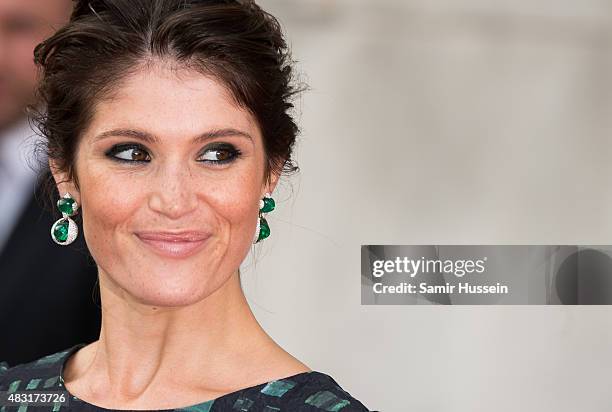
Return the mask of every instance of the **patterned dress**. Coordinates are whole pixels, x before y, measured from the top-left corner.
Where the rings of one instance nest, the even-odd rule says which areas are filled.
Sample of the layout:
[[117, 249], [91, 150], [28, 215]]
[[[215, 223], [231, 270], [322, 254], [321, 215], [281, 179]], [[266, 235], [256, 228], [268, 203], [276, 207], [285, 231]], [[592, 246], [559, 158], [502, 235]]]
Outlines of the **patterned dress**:
[[[237, 411], [260, 412], [324, 412], [370, 412], [363, 404], [341, 388], [331, 376], [317, 371], [310, 371], [246, 388], [192, 406], [176, 409], [158, 409], [158, 411], [206, 412]], [[68, 393], [63, 385], [63, 368], [68, 357], [86, 344], [78, 344], [66, 350], [49, 355], [34, 361], [9, 368], [5, 362], [0, 363], [0, 392], [4, 398], [8, 399], [8, 394], [17, 392], [21, 394], [30, 391], [62, 391], [67, 402], [50, 403], [44, 406], [30, 405], [24, 403], [20, 405], [0, 407], [0, 412], [16, 411], [21, 412], [44, 411], [73, 411], [102, 412], [111, 410], [91, 404]]]

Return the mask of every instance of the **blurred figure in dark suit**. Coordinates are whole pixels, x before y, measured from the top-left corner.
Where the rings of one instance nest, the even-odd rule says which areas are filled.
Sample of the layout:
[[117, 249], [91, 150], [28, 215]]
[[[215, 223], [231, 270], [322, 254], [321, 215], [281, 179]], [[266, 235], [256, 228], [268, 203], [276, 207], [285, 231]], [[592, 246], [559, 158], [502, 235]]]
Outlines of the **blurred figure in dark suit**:
[[96, 267], [81, 236], [70, 246], [61, 246], [54, 243], [50, 235], [50, 227], [61, 215], [58, 210], [47, 207], [49, 195], [43, 189], [46, 178], [50, 178], [46, 158], [35, 157], [34, 151], [36, 136], [25, 113], [26, 106], [34, 103], [37, 71], [33, 61], [33, 48], [69, 20], [72, 4], [71, 0], [0, 0], [0, 330], [7, 331], [0, 339], [0, 359], [6, 360], [11, 366], [30, 361], [78, 343], [96, 341], [100, 325], [100, 311], [95, 299], [98, 290]]

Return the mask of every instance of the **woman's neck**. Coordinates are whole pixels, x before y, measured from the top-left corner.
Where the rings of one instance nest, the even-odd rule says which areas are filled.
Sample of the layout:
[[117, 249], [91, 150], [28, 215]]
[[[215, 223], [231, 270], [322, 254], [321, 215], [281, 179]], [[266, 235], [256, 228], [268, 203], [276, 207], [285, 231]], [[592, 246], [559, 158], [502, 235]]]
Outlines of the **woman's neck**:
[[[278, 346], [264, 331], [255, 318], [242, 291], [238, 271], [216, 291], [201, 301], [185, 307], [154, 307], [136, 302], [101, 273], [100, 282], [102, 309], [102, 327], [99, 340], [77, 352], [66, 364], [64, 379], [68, 390], [74, 395], [95, 404], [116, 407], [126, 405], [133, 409], [162, 408], [165, 403], [171, 407], [192, 404], [190, 399], [203, 401], [205, 397], [213, 398], [256, 383], [269, 376], [273, 379], [284, 369], [291, 371], [305, 371], [310, 370]], [[168, 393], [173, 393], [178, 399], [168, 398]]]

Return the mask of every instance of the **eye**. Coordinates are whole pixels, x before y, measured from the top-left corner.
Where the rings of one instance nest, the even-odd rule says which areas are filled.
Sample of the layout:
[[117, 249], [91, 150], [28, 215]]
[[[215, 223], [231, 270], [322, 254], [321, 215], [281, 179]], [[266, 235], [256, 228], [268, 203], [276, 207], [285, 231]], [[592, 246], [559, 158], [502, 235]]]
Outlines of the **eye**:
[[119, 145], [115, 146], [109, 150], [106, 154], [115, 160], [130, 162], [146, 162], [150, 161], [150, 157], [148, 154], [148, 152], [138, 145], [130, 144], [132, 145]]
[[219, 164], [228, 163], [233, 161], [242, 153], [231, 144], [222, 143], [210, 146], [203, 153], [200, 157], [204, 162]]

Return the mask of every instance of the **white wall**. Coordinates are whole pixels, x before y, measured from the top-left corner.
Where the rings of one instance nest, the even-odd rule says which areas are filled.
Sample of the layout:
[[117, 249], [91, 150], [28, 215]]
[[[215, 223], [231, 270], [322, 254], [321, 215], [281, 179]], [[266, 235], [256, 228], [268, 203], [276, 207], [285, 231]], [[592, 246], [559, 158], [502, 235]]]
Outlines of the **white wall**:
[[296, 155], [302, 172], [287, 180], [277, 198], [277, 210], [268, 215], [273, 235], [257, 248], [256, 264], [248, 263], [243, 278], [247, 295], [259, 321], [282, 346], [313, 368], [328, 373], [371, 409], [389, 412], [609, 411], [612, 404], [609, 375], [612, 365], [612, 311], [609, 307], [533, 306], [360, 306], [360, 244], [612, 244], [612, 138], [612, 2], [593, 0], [574, 1], [380, 0], [259, 0], [259, 4], [280, 19], [311, 90], [300, 101], [302, 133]]

